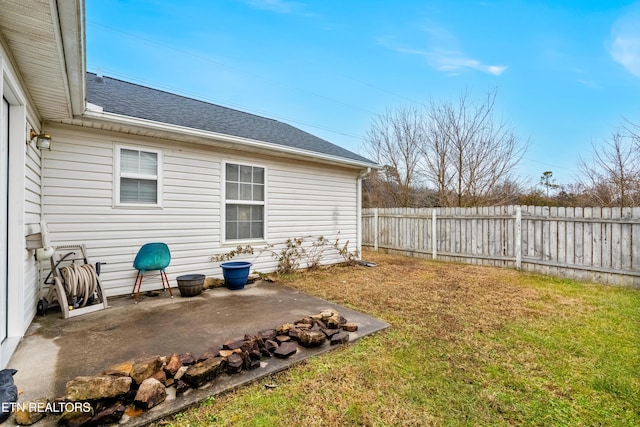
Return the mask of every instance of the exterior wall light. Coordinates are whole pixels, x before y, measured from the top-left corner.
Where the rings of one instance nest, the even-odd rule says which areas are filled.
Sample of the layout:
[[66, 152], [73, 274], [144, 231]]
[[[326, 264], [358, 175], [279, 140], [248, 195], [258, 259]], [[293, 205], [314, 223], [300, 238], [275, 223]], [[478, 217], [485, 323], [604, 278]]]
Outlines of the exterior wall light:
[[36, 140], [36, 147], [41, 150], [47, 150], [51, 151], [51, 147], [52, 139], [50, 135], [45, 133], [37, 134], [32, 128], [29, 137], [29, 141]]

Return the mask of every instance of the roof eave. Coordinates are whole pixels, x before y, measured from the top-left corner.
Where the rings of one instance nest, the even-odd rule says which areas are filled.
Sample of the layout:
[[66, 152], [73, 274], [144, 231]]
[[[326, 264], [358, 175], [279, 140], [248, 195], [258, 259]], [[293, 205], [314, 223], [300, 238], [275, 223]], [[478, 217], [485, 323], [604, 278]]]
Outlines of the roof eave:
[[[267, 142], [208, 131], [164, 123], [111, 113], [98, 111], [85, 110], [83, 118], [89, 120], [129, 126], [141, 129], [163, 132], [171, 135], [186, 135], [200, 140], [203, 145], [211, 145], [222, 142], [250, 149], [259, 149], [322, 162], [360, 169], [376, 169], [380, 166], [371, 162], [362, 161], [291, 147], [283, 146]], [[210, 142], [214, 144], [205, 143]]]

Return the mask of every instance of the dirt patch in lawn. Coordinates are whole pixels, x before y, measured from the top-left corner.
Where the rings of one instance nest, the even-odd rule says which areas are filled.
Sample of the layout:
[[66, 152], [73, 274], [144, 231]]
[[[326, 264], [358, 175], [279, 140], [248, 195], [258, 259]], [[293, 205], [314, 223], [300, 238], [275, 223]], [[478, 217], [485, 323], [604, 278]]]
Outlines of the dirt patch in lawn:
[[546, 312], [546, 305], [541, 302], [539, 291], [519, 285], [523, 275], [513, 270], [451, 263], [436, 262], [406, 257], [366, 253], [364, 258], [377, 263], [377, 267], [345, 268], [335, 267], [299, 276], [288, 285], [298, 289], [366, 312], [392, 324], [428, 326], [427, 332], [438, 338], [453, 339], [474, 330], [482, 333], [500, 328], [504, 324], [523, 317], [537, 317]]

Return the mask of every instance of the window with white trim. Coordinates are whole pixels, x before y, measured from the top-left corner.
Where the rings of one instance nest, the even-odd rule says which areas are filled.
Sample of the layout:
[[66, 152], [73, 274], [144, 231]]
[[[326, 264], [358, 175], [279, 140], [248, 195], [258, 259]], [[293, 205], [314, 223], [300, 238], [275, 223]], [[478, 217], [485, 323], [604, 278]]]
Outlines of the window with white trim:
[[251, 240], [264, 239], [265, 191], [265, 168], [228, 163], [225, 167], [225, 240]]
[[161, 168], [161, 152], [147, 149], [141, 150], [133, 148], [119, 146], [116, 150], [117, 154], [116, 169], [117, 183], [116, 200], [116, 204], [121, 205], [142, 205], [159, 206], [161, 203], [161, 176], [160, 172]]

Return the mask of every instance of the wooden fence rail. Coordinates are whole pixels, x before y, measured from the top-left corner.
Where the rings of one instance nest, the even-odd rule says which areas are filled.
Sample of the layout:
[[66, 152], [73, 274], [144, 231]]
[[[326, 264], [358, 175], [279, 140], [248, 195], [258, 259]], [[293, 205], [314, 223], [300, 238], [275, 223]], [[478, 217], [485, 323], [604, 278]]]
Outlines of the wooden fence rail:
[[509, 267], [551, 275], [640, 288], [640, 208], [592, 208], [573, 208], [518, 206], [469, 208], [431, 208], [417, 209], [409, 208], [363, 209], [363, 247], [451, 261]]

